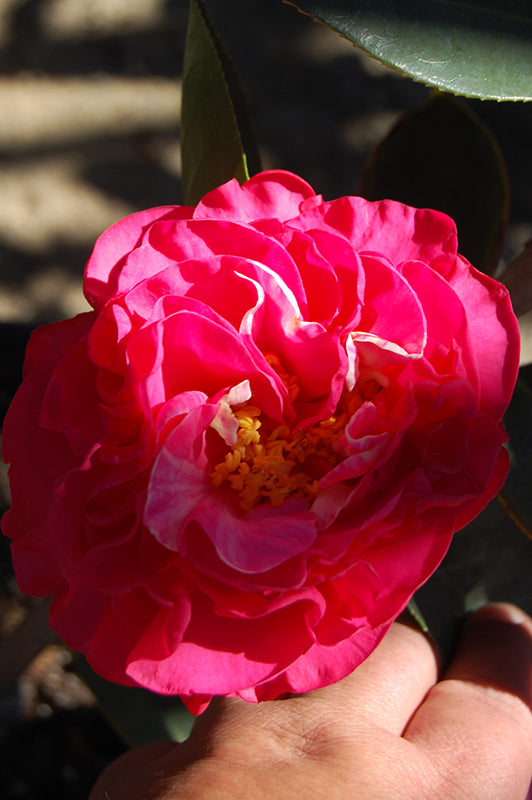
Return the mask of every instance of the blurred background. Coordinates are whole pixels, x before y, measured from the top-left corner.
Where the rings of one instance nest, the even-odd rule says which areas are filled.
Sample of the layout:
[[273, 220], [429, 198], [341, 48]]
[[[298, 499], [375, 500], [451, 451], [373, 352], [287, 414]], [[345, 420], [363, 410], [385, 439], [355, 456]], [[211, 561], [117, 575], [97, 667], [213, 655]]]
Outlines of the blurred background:
[[[20, 379], [23, 350], [30, 330], [37, 325], [72, 315], [86, 308], [81, 289], [84, 266], [97, 236], [114, 221], [140, 208], [181, 202], [179, 130], [182, 64], [188, 5], [185, 0], [0, 0], [0, 409], [2, 416]], [[429, 91], [368, 58], [333, 33], [278, 0], [207, 0], [207, 5], [240, 74], [265, 169], [278, 166], [301, 174], [326, 198], [355, 193], [365, 156], [405, 111], [421, 106]], [[0, 791], [4, 800], [85, 800], [100, 769], [125, 748], [121, 738], [96, 707], [93, 696], [72, 670], [72, 657], [55, 639], [46, 622], [46, 604], [19, 595], [11, 571], [8, 544], [0, 538]], [[504, 258], [511, 258], [532, 235], [532, 182], [531, 177], [532, 105], [484, 103], [468, 102], [489, 125], [501, 145], [511, 181], [512, 201]], [[9, 502], [4, 472], [0, 484], [3, 509]]]

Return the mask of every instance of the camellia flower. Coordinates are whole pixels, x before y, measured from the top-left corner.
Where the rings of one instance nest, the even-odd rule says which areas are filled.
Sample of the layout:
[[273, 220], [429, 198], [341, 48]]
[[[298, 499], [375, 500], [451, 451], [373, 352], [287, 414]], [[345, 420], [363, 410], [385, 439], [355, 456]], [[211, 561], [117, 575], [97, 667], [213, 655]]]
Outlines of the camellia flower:
[[86, 269], [85, 292], [93, 311], [36, 330], [28, 346], [23, 381], [5, 420], [4, 457], [11, 465], [12, 508], [4, 517], [20, 588], [32, 595], [52, 595], [51, 624], [69, 646], [85, 653], [94, 669], [110, 680], [181, 696], [193, 711], [200, 711], [214, 694], [261, 700], [323, 686], [348, 675], [373, 649], [416, 590], [439, 565], [454, 532], [470, 521], [498, 491], [509, 468], [501, 419], [509, 401], [518, 368], [518, 331], [506, 289], [457, 255], [456, 226], [445, 214], [388, 201], [370, 203], [355, 196], [324, 203], [300, 177], [276, 170], [258, 174], [241, 187], [234, 180], [207, 194], [197, 207], [161, 207], [135, 214], [112, 226], [98, 241]]

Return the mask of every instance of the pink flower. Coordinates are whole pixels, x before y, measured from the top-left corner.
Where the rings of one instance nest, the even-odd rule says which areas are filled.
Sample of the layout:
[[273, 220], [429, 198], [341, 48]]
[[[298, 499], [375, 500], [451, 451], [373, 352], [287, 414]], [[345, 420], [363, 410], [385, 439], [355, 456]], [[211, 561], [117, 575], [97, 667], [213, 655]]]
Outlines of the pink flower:
[[202, 709], [214, 693], [259, 701], [332, 683], [350, 673], [373, 649], [414, 592], [439, 565], [454, 532], [470, 521], [498, 491], [509, 467], [501, 418], [511, 397], [518, 366], [518, 329], [506, 290], [458, 255], [454, 222], [442, 213], [351, 196], [324, 203], [300, 177], [284, 172], [264, 172], [240, 187], [235, 180], [209, 193], [196, 208], [165, 207], [134, 214], [110, 228], [97, 243], [86, 270], [85, 293], [94, 311], [36, 330], [27, 349], [24, 380], [5, 419], [4, 456], [11, 466], [12, 509], [3, 517], [21, 589], [33, 595], [52, 595], [51, 624], [70, 646], [85, 653], [94, 669], [110, 680], [181, 696], [193, 711]]

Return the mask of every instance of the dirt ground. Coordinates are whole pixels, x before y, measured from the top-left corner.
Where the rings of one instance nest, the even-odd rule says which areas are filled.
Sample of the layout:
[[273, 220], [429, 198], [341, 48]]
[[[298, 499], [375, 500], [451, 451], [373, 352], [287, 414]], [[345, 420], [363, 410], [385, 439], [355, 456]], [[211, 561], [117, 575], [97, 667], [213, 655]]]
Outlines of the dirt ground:
[[[3, 414], [18, 383], [24, 345], [30, 330], [36, 325], [75, 314], [86, 307], [80, 288], [84, 266], [96, 237], [114, 221], [137, 209], [181, 201], [179, 134], [181, 70], [188, 2], [179, 0], [0, 0], [0, 407]], [[337, 36], [278, 0], [208, 0], [208, 5], [242, 78], [264, 167], [282, 167], [299, 173], [327, 198], [355, 192], [364, 158], [405, 110], [416, 108], [427, 98], [428, 90], [371, 61]], [[71, 658], [47, 629], [45, 605], [20, 596], [13, 580], [6, 542], [0, 541], [0, 788], [4, 800], [84, 800], [98, 772], [125, 746], [99, 712], [89, 691], [71, 669]], [[510, 258], [532, 235], [532, 184], [531, 177], [532, 105], [471, 102], [498, 138], [506, 161], [512, 189], [511, 213], [505, 255]], [[2, 505], [9, 503], [3, 475]]]

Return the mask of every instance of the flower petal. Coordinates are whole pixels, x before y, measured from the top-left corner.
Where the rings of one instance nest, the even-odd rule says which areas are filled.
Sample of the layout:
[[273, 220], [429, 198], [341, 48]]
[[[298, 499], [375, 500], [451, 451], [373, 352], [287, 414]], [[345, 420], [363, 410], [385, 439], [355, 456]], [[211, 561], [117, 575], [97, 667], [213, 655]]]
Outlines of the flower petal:
[[238, 220], [247, 222], [272, 216], [281, 221], [292, 218], [299, 213], [300, 206], [304, 201], [314, 197], [315, 193], [308, 183], [292, 173], [280, 170], [264, 171], [253, 176], [240, 186], [235, 179], [208, 193], [197, 206], [193, 216], [198, 219], [205, 218]]
[[157, 220], [173, 218], [182, 219], [190, 217], [192, 209], [174, 206], [163, 206], [135, 213], [119, 221], [105, 231], [97, 241], [87, 265], [85, 273], [85, 295], [89, 303], [98, 311], [115, 293], [117, 288], [121, 260], [131, 251], [134, 250], [141, 239], [144, 232]]

